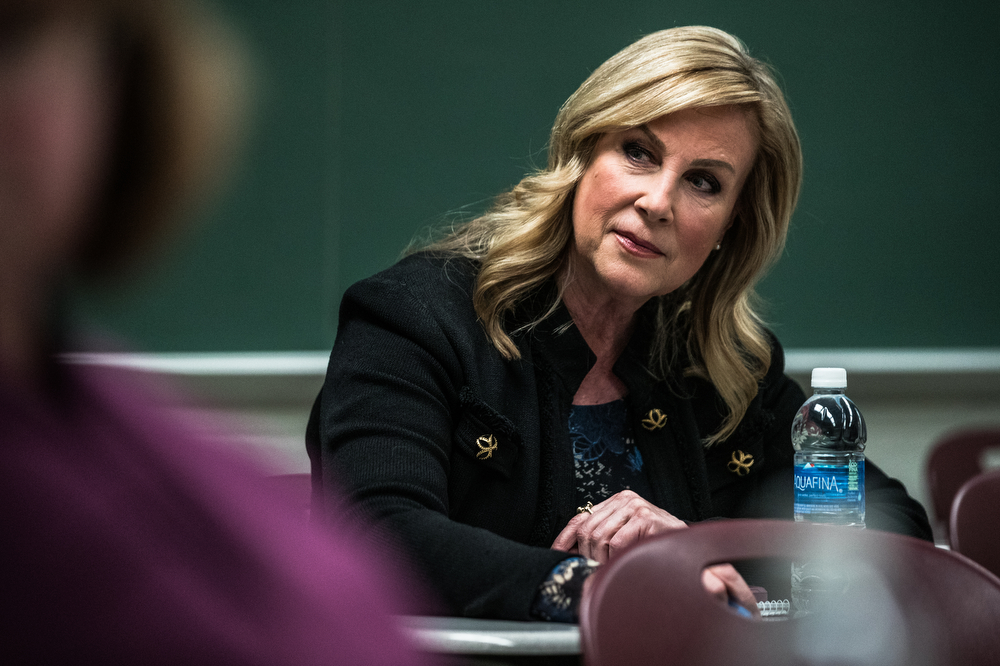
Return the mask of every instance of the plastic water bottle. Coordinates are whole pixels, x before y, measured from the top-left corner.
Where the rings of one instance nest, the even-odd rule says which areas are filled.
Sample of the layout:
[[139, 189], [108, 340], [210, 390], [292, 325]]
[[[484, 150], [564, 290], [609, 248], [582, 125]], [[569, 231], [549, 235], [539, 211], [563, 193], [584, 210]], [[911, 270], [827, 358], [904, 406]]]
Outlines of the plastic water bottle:
[[[858, 528], [865, 528], [864, 448], [867, 437], [865, 421], [855, 404], [846, 396], [847, 374], [844, 368], [815, 368], [812, 373], [813, 394], [801, 407], [793, 420], [791, 437], [794, 450], [794, 520]], [[819, 598], [843, 591], [848, 581], [835, 568], [814, 561], [792, 563], [792, 604], [797, 614], [812, 612]]]

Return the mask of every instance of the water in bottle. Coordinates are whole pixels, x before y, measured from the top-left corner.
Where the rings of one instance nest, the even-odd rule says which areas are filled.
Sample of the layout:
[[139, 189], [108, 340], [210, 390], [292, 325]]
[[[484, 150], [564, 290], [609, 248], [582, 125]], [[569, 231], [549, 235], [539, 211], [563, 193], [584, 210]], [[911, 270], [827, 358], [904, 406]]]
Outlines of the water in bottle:
[[[794, 520], [858, 528], [865, 527], [864, 449], [867, 436], [864, 418], [856, 406], [846, 395], [846, 370], [841, 368], [815, 368], [812, 374], [813, 395], [801, 406], [793, 421], [791, 437], [794, 449]], [[847, 585], [846, 577], [833, 566], [814, 561], [792, 562], [792, 602], [796, 613], [807, 613], [814, 610], [818, 599], [841, 592]]]

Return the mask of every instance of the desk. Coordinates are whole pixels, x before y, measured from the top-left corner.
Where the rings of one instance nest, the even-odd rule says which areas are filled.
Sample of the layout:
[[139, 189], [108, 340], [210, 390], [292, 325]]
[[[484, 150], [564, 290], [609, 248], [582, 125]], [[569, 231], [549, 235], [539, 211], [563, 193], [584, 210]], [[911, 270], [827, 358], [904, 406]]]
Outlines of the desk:
[[[578, 625], [546, 622], [529, 622], [451, 617], [404, 616], [399, 618], [405, 631], [421, 650], [440, 655], [451, 655], [463, 657], [473, 664], [580, 664], [581, 645]], [[769, 616], [765, 613], [764, 621], [787, 621], [787, 609]]]
[[578, 625], [544, 622], [526, 622], [450, 617], [423, 617], [407, 616], [400, 618], [406, 633], [411, 636], [419, 648], [428, 652], [465, 658], [465, 663], [478, 664], [580, 664], [580, 636]]

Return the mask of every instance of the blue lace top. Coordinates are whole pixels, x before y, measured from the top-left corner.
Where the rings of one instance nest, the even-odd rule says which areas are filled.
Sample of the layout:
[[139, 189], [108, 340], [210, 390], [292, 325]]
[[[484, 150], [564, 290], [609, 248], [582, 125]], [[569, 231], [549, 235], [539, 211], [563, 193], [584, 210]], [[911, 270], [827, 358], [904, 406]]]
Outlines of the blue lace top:
[[651, 497], [651, 487], [643, 467], [642, 457], [636, 445], [632, 431], [628, 424], [626, 404], [624, 398], [613, 402], [596, 405], [573, 405], [569, 417], [569, 431], [573, 449], [578, 506], [583, 506], [589, 501], [596, 505], [622, 490], [629, 489], [646, 498]]

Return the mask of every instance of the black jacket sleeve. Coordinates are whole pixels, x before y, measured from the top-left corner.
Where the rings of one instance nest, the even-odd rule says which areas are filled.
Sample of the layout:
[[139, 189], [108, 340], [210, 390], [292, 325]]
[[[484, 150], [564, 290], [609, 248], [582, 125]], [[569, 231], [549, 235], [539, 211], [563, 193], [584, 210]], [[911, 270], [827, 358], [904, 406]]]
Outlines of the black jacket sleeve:
[[[454, 295], [453, 307], [471, 309], [471, 298], [459, 288], [450, 297], [447, 288], [432, 308], [419, 281], [382, 275], [362, 281], [348, 291], [341, 306], [339, 331], [311, 428], [313, 465], [321, 469], [322, 482], [344, 485], [363, 518], [402, 544], [402, 551], [443, 598], [446, 613], [525, 620], [540, 583], [565, 554], [542, 547], [525, 545], [505, 536], [502, 523], [487, 529], [456, 521], [450, 493], [462, 472], [454, 467], [476, 463], [476, 449], [468, 450], [455, 440], [463, 426], [462, 389], [469, 381], [467, 365], [476, 363], [483, 347], [481, 339], [470, 346], [467, 336], [485, 336], [477, 325], [463, 329], [440, 315], [451, 307], [446, 301]], [[522, 521], [534, 508], [520, 506], [518, 496], [504, 497], [501, 483], [498, 498], [489, 508], [497, 521]], [[499, 454], [485, 464], [505, 463]], [[462, 318], [475, 324], [475, 316]]]

